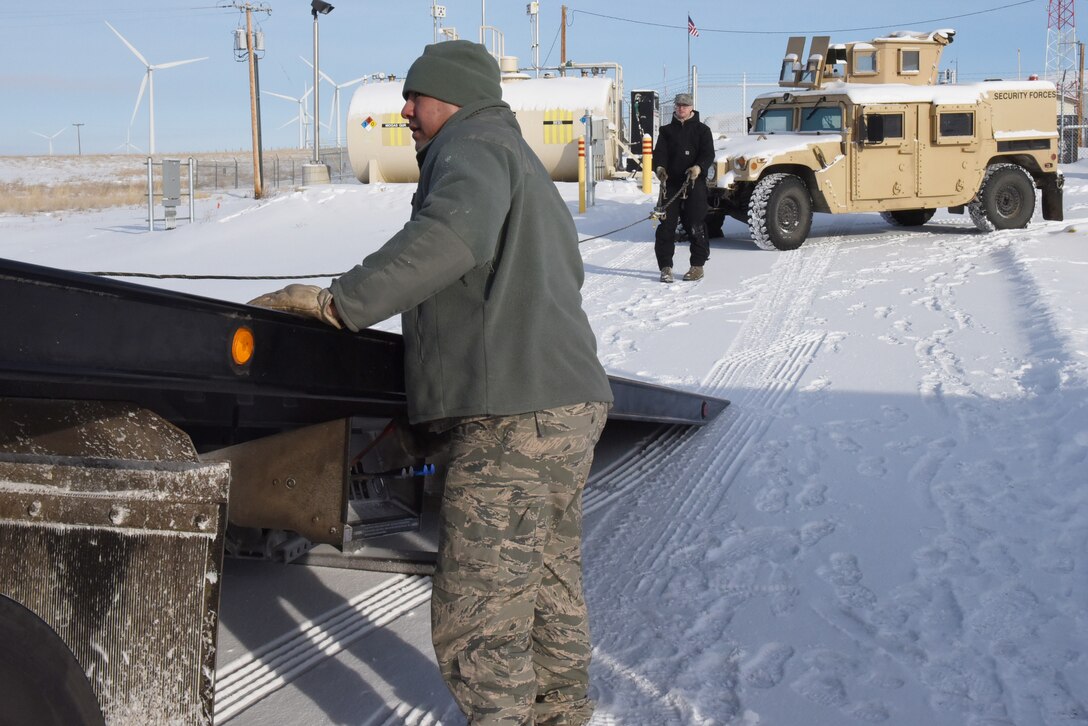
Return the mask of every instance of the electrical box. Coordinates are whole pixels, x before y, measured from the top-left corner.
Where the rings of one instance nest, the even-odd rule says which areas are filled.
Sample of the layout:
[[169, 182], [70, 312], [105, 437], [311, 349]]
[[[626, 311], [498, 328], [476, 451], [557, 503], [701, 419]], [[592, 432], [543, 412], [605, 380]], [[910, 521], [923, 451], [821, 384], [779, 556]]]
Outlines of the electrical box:
[[655, 146], [660, 126], [660, 111], [659, 98], [657, 92], [653, 90], [636, 90], [631, 92], [631, 149], [631, 154], [637, 158], [641, 158], [642, 152], [642, 139], [645, 134], [649, 134]]
[[180, 202], [181, 181], [180, 170], [180, 159], [164, 159], [162, 163], [162, 202], [164, 209], [167, 229], [173, 229], [176, 225], [177, 206]]

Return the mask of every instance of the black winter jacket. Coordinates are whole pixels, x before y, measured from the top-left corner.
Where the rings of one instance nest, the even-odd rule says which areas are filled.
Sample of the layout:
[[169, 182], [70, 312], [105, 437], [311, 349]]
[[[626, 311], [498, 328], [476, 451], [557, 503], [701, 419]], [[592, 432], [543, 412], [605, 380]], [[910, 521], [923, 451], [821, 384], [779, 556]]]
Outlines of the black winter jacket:
[[678, 189], [683, 182], [688, 168], [697, 164], [702, 171], [696, 183], [704, 185], [708, 170], [714, 159], [713, 136], [708, 126], [700, 121], [699, 112], [695, 111], [687, 121], [682, 122], [674, 116], [671, 122], [660, 129], [658, 140], [652, 158], [654, 170], [660, 167], [664, 167], [668, 175], [666, 186], [671, 189]]

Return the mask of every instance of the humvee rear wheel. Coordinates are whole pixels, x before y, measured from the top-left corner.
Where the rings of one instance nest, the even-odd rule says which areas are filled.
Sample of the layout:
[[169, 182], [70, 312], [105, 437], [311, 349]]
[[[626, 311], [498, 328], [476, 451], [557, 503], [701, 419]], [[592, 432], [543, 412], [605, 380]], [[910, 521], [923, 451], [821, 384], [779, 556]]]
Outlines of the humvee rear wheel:
[[1032, 178], [1019, 164], [994, 164], [988, 168], [977, 196], [968, 206], [968, 211], [975, 225], [984, 232], [990, 232], [999, 229], [1025, 228], [1035, 210], [1035, 191]]
[[894, 226], [911, 227], [923, 225], [931, 219], [935, 213], [936, 209], [918, 209], [914, 210], [904, 210], [886, 211], [880, 213], [881, 217], [888, 223]]
[[786, 173], [776, 173], [765, 176], [757, 183], [753, 191], [749, 206], [748, 223], [755, 244], [763, 249], [793, 250], [801, 246], [810, 231], [812, 219], [812, 203], [807, 187], [799, 177]]

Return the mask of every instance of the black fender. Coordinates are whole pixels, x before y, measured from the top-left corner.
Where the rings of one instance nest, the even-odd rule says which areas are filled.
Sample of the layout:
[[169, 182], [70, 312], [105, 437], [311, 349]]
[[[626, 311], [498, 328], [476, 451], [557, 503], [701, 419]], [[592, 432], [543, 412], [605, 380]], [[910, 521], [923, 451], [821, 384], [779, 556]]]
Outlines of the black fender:
[[1058, 174], [1049, 174], [1042, 180], [1040, 185], [1042, 202], [1042, 215], [1045, 221], [1064, 221], [1063, 202], [1063, 188], [1064, 177]]

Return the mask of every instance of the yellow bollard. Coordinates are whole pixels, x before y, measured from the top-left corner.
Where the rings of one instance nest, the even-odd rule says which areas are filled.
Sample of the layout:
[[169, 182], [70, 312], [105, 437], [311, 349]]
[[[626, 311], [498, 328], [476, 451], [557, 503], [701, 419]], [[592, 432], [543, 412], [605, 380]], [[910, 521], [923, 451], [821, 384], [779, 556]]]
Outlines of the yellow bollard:
[[644, 194], [652, 194], [652, 178], [653, 174], [652, 165], [652, 140], [650, 134], [644, 134], [642, 141], [642, 190]]
[[585, 158], [586, 154], [585, 145], [585, 136], [580, 136], [578, 142], [578, 185], [579, 207], [579, 213], [584, 214], [586, 210], [586, 177]]

